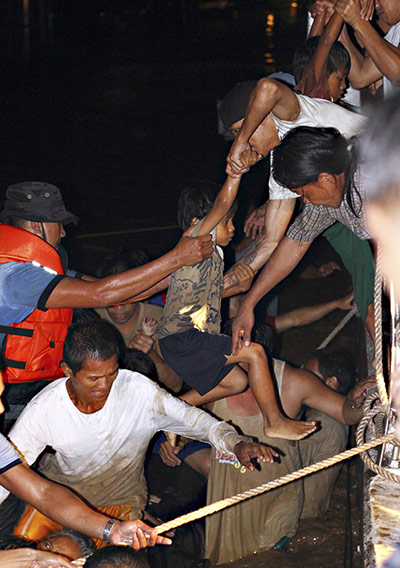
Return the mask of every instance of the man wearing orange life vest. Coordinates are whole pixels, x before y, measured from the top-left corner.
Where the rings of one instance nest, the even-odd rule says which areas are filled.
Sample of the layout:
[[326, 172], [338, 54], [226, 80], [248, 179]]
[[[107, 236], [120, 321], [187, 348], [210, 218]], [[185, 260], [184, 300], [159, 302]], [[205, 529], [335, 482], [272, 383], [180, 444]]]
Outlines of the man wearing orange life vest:
[[126, 272], [98, 280], [91, 279], [66, 269], [65, 255], [60, 243], [65, 234], [64, 225], [77, 222], [78, 218], [66, 210], [60, 191], [56, 186], [42, 182], [23, 182], [10, 186], [7, 190], [5, 205], [0, 217], [0, 320], [0, 339], [3, 379], [6, 385], [6, 404], [19, 405], [19, 409], [49, 382], [63, 375], [60, 365], [63, 341], [72, 318], [72, 307], [91, 308], [105, 307], [130, 299], [134, 300], [165, 288], [168, 275], [181, 266], [194, 264], [211, 255], [212, 245], [209, 236], [194, 238], [183, 237], [173, 250], [156, 260]]

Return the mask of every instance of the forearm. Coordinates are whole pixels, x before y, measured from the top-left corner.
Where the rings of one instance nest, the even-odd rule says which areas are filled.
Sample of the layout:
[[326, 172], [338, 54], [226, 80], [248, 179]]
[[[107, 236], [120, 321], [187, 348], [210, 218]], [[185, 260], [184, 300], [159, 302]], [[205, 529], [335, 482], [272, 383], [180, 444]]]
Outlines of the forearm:
[[281, 333], [291, 328], [307, 325], [317, 321], [336, 309], [338, 301], [334, 300], [319, 305], [299, 308], [290, 312], [277, 316], [275, 320], [275, 326], [277, 331]]
[[[351, 84], [354, 88], [360, 88], [361, 83], [365, 83], [362, 80], [362, 75], [363, 65], [365, 61], [365, 58], [351, 40], [346, 27], [345, 25], [339, 38], [339, 39], [343, 44], [348, 51], [350, 55], [351, 61], [351, 65], [348, 77]], [[367, 85], [362, 84], [363, 87]]]
[[75, 495], [65, 488], [39, 476], [24, 465], [18, 465], [0, 476], [0, 481], [3, 486], [19, 498], [35, 507], [42, 513], [63, 526], [76, 530], [94, 538], [102, 538], [104, 526], [108, 518], [91, 509], [86, 505]]
[[170, 281], [170, 275], [153, 286], [145, 290], [141, 293], [128, 299], [132, 302], [137, 302], [159, 293], [167, 289], [169, 285]]
[[277, 285], [281, 281], [292, 272], [309, 248], [312, 242], [307, 242], [297, 241], [285, 236], [276, 249], [262, 271], [257, 280], [247, 294], [241, 306], [253, 309], [260, 299]]
[[147, 264], [122, 273], [91, 282], [76, 281], [71, 288], [69, 278], [62, 279], [51, 294], [46, 303], [47, 308], [59, 307], [57, 308], [78, 307], [85, 308], [108, 307], [141, 294], [165, 278], [182, 265], [179, 258], [175, 255], [173, 250], [160, 258]]
[[360, 20], [356, 24], [354, 29], [368, 52], [368, 54], [381, 74], [395, 84], [400, 82], [400, 49], [394, 46], [381, 37], [368, 21]]

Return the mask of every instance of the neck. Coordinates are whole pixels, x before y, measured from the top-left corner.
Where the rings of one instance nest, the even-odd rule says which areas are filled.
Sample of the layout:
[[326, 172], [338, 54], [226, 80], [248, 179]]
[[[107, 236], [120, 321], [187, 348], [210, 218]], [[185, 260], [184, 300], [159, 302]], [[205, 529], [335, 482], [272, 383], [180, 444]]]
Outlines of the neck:
[[105, 404], [107, 399], [103, 402], [99, 403], [93, 403], [85, 400], [79, 397], [79, 393], [74, 390], [70, 379], [67, 379], [66, 386], [67, 392], [72, 402], [81, 413], [88, 414], [95, 413], [103, 408]]

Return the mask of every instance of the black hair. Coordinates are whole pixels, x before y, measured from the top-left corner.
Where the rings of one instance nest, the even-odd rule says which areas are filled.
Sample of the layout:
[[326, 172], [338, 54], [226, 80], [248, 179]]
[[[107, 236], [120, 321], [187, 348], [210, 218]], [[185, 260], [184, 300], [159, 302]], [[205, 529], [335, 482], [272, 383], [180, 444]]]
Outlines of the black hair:
[[366, 188], [369, 198], [386, 203], [390, 208], [393, 199], [399, 199], [400, 195], [400, 100], [399, 94], [395, 95], [368, 109], [370, 117], [367, 127], [360, 138], [361, 156], [366, 183]]
[[134, 348], [126, 348], [123, 364], [124, 368], [133, 371], [140, 373], [144, 375], [157, 382], [159, 378], [158, 375], [156, 366], [153, 361], [148, 354], [138, 349]]
[[87, 559], [85, 564], [85, 568], [145, 568], [148, 564], [144, 557], [142, 552], [134, 552], [131, 548], [122, 546], [112, 545], [100, 549]]
[[310, 356], [310, 359], [316, 359], [318, 362], [318, 369], [325, 383], [329, 377], [335, 376], [338, 380], [338, 392], [345, 395], [353, 387], [355, 379], [355, 369], [354, 360], [350, 352], [343, 348], [329, 348], [317, 350]]
[[80, 552], [81, 557], [87, 558], [89, 556], [95, 551], [95, 547], [93, 541], [87, 536], [77, 531], [68, 528], [64, 528], [59, 531], [53, 534], [42, 540], [42, 542], [49, 540], [51, 540], [56, 537], [66, 537], [70, 538], [76, 542], [79, 546]]
[[354, 175], [358, 165], [357, 149], [355, 145], [350, 148], [348, 141], [334, 128], [321, 128], [302, 126], [290, 130], [284, 137], [281, 142], [274, 150], [272, 169], [274, 177], [279, 184], [290, 189], [297, 189], [316, 181], [319, 175], [324, 172], [336, 175], [345, 173], [344, 195], [350, 209], [355, 216], [359, 217], [361, 214], [362, 198], [354, 183]]
[[[292, 65], [293, 73], [295, 78], [296, 84], [300, 81], [307, 66], [317, 49], [320, 36], [315, 36], [310, 38], [300, 47], [296, 49], [294, 56]], [[335, 41], [330, 50], [327, 62], [327, 73], [328, 77], [333, 73], [343, 67], [349, 72], [351, 64], [351, 61], [349, 53], [343, 44], [339, 41]]]
[[37, 549], [37, 542], [33, 541], [27, 540], [21, 537], [13, 535], [0, 535], [0, 550], [11, 550], [23, 548], [30, 548]]
[[181, 229], [185, 231], [191, 226], [193, 218], [201, 219], [209, 213], [220, 188], [217, 185], [208, 183], [201, 183], [198, 185], [185, 188], [180, 195], [178, 206], [178, 223]]
[[106, 256], [99, 265], [96, 271], [96, 276], [99, 278], [121, 273], [126, 271], [143, 265], [149, 262], [148, 258], [145, 252], [141, 250], [132, 250], [123, 246], [121, 249]]
[[74, 374], [81, 370], [87, 360], [92, 359], [99, 361], [106, 361], [116, 354], [120, 362], [125, 349], [124, 343], [121, 335], [114, 325], [101, 319], [96, 320], [80, 322], [71, 325], [68, 330], [63, 349], [63, 360], [70, 368]]

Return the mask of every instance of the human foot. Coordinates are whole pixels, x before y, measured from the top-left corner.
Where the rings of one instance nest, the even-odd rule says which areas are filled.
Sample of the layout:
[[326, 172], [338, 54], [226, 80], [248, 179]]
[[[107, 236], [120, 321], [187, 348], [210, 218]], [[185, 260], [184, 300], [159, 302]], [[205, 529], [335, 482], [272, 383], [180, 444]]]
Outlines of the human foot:
[[314, 432], [317, 428], [317, 422], [313, 421], [299, 421], [286, 418], [282, 418], [280, 421], [272, 425], [270, 422], [264, 421], [264, 432], [266, 436], [274, 438], [279, 438], [291, 440], [299, 440]]

